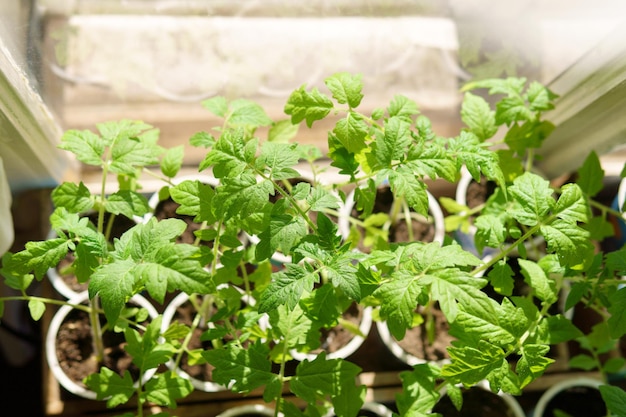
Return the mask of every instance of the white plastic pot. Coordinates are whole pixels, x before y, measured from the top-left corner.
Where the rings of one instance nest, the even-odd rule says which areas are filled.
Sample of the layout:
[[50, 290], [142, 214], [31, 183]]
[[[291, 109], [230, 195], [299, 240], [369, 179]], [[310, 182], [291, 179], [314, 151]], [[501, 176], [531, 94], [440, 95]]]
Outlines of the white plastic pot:
[[[56, 312], [51, 321], [47, 332], [45, 344], [45, 353], [48, 364], [54, 378], [67, 390], [73, 394], [84, 398], [93, 400], [97, 399], [97, 394], [89, 389], [81, 383], [77, 383], [70, 378], [64, 371], [59, 362], [56, 352], [56, 337], [61, 325], [67, 316], [74, 308], [72, 305], [77, 305], [82, 304], [88, 301], [88, 291], [80, 293], [68, 300], [69, 305], [64, 305]], [[157, 311], [151, 303], [141, 295], [137, 294], [131, 298], [130, 303], [146, 309], [152, 319], [158, 315]], [[157, 369], [151, 369], [144, 374], [141, 379], [142, 384], [149, 380], [155, 373]], [[137, 381], [135, 386], [141, 382]]]
[[[435, 197], [428, 191], [426, 191], [427, 193], [429, 205], [429, 213], [433, 220], [434, 234], [433, 242], [443, 243], [445, 235], [445, 231], [444, 216], [440, 205]], [[355, 192], [353, 189], [346, 197], [346, 201], [340, 212], [338, 223], [339, 230], [342, 236], [347, 237], [349, 236], [351, 227], [349, 219], [352, 215], [352, 211], [355, 203]]]
[[[374, 414], [378, 417], [393, 417], [393, 412], [389, 408], [382, 404], [377, 402], [365, 402], [359, 411], [366, 411], [370, 414]], [[328, 413], [323, 416], [326, 417], [336, 417], [336, 414], [334, 413], [334, 409], [331, 408]]]
[[[254, 416], [265, 417], [273, 417], [276, 412], [272, 409], [260, 404], [252, 404], [248, 405], [236, 406], [221, 413], [216, 417], [250, 417]], [[279, 417], [283, 417], [283, 414], [279, 412], [278, 415]]]
[[[179, 367], [176, 367], [174, 360], [170, 360], [167, 364], [168, 368], [175, 371], [180, 376], [189, 380], [196, 389], [206, 392], [214, 392], [223, 391], [229, 388], [212, 381], [206, 381], [193, 377]], [[163, 332], [170, 326], [178, 308], [189, 300], [189, 294], [185, 293], [181, 293], [172, 299], [163, 312], [163, 316], [161, 330]], [[244, 302], [250, 305], [254, 305], [255, 300], [245, 295], [241, 298]], [[237, 287], [232, 287], [237, 290], [243, 293], [241, 289]], [[223, 284], [223, 286], [218, 287], [218, 289], [228, 285], [229, 284]]]
[[[599, 386], [603, 384], [603, 382], [596, 379], [585, 377], [580, 378], [573, 378], [564, 380], [553, 385], [542, 394], [538, 401], [535, 409], [533, 413], [533, 417], [555, 417], [551, 414], [546, 414], [550, 403], [560, 394], [568, 390], [586, 389], [590, 389], [599, 391]], [[595, 415], [585, 415], [585, 417], [603, 417], [606, 413], [606, 407], [603, 414]], [[574, 396], [580, 396], [585, 394], [582, 390], [579, 392], [574, 392]], [[594, 398], [589, 398], [586, 402], [594, 401]], [[605, 407], [603, 400], [600, 408]]]
[[[496, 393], [492, 392], [489, 387], [489, 383], [485, 380], [481, 381], [472, 388], [476, 389], [480, 389], [485, 391], [491, 394], [496, 395], [502, 400], [506, 408], [507, 409], [501, 410], [500, 416], [505, 417], [526, 417], [526, 414], [515, 397], [509, 394], [500, 391]], [[447, 388], [445, 385], [440, 391], [440, 400], [446, 396], [447, 392]]]
[[450, 362], [450, 359], [443, 359], [436, 361], [432, 361], [424, 358], [420, 358], [406, 351], [397, 341], [390, 332], [388, 327], [386, 321], [376, 321], [376, 327], [379, 335], [382, 341], [395, 357], [410, 366], [426, 363], [433, 362], [441, 366]]
[[[362, 335], [354, 335], [350, 341], [346, 345], [335, 351], [327, 354], [325, 358], [330, 359], [341, 358], [343, 359], [347, 358], [351, 355], [364, 343], [365, 339]], [[362, 311], [362, 318], [359, 327], [360, 333], [366, 336], [368, 335], [372, 325], [372, 307], [364, 307]], [[290, 353], [295, 360], [302, 361], [306, 359], [310, 361], [314, 360], [318, 355], [314, 353], [303, 353], [295, 350], [291, 350]]]
[[[471, 224], [467, 233], [459, 229], [454, 231], [454, 237], [464, 249], [479, 257], [485, 257], [490, 256], [498, 252], [498, 248], [484, 247], [482, 254], [479, 254], [475, 244], [476, 227]], [[474, 180], [472, 176], [464, 165], [461, 172], [461, 177], [457, 184], [455, 195], [456, 202], [464, 206], [467, 206], [467, 194], [469, 186]], [[544, 236], [535, 236], [532, 240], [525, 242], [525, 245], [529, 258], [537, 259], [544, 255], [543, 247], [545, 242]]]

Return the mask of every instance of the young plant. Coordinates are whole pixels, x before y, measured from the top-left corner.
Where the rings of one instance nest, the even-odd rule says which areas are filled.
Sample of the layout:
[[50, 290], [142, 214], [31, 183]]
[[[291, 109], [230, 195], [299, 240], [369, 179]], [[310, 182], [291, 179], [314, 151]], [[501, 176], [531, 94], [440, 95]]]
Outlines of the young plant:
[[[443, 385], [458, 408], [462, 401], [460, 386], [473, 386], [487, 379], [492, 389], [519, 395], [528, 384], [541, 376], [554, 360], [548, 356], [551, 345], [578, 338], [591, 352], [587, 360], [609, 372], [624, 363], [599, 364], [596, 358], [607, 346], [599, 333], [615, 341], [626, 333], [623, 321], [624, 289], [619, 289], [618, 274], [625, 274], [623, 250], [602, 256], [589, 241], [601, 238], [595, 227], [606, 229], [606, 213], [618, 214], [592, 200], [601, 178], [593, 154], [581, 169], [579, 181], [556, 187], [534, 172], [535, 153], [553, 127], [541, 115], [552, 107], [555, 95], [539, 84], [516, 78], [481, 81], [468, 86], [460, 113], [467, 126], [454, 138], [439, 137], [413, 101], [400, 95], [370, 114], [359, 109], [363, 97], [361, 76], [338, 72], [324, 80], [330, 94], [302, 86], [292, 93], [283, 109], [290, 119], [273, 122], [259, 105], [249, 100], [215, 97], [202, 104], [224, 121], [211, 132], [199, 132], [189, 142], [206, 153], [197, 170], [210, 172], [216, 179], [215, 187], [196, 181], [172, 182], [183, 159], [181, 147], [164, 152], [143, 123], [123, 121], [98, 126], [101, 134], [69, 131], [61, 147], [76, 153], [80, 161], [100, 167], [103, 173], [102, 192], [93, 197], [83, 184], [62, 184], [52, 195], [57, 207], [50, 220], [60, 238], [27, 244], [25, 251], [4, 256], [2, 273], [10, 286], [24, 292], [14, 299], [28, 300], [34, 319], [41, 317], [45, 302], [60, 303], [27, 295], [28, 284], [73, 249], [78, 278], [88, 282], [93, 317], [102, 312], [109, 323], [123, 329], [134, 364], [144, 371], [184, 356], [213, 365], [213, 381], [244, 395], [263, 388], [263, 400], [274, 403], [276, 415], [319, 417], [331, 408], [340, 417], [355, 417], [364, 402], [366, 387], [355, 381], [362, 368], [346, 359], [329, 359], [324, 352], [289, 367], [293, 349], [309, 350], [317, 348], [321, 329], [338, 324], [346, 306], [373, 307], [397, 340], [420, 321], [415, 309], [422, 305], [427, 313], [438, 304], [456, 339], [448, 349], [450, 359], [445, 365], [421, 364], [401, 374], [403, 389], [396, 398], [401, 416], [429, 415]], [[461, 227], [476, 213], [475, 247], [498, 249], [492, 258], [481, 259], [449, 237], [442, 242], [389, 242], [383, 224], [373, 210], [375, 192], [379, 185], [389, 185], [398, 210], [428, 216], [428, 180], [457, 181], [464, 166], [477, 181], [483, 176], [495, 184], [496, 191], [483, 206], [473, 211], [444, 201], [452, 215], [447, 225]], [[91, 227], [78, 214], [90, 209], [134, 218], [148, 211], [146, 200], [138, 191], [139, 174], [160, 161], [164, 185], [160, 197], [172, 196], [180, 214], [191, 215], [200, 225], [193, 245], [175, 242], [186, 226], [180, 219], [148, 220], [132, 228], [108, 245], [104, 220]], [[194, 388], [174, 370], [155, 374], [142, 385], [103, 369], [85, 381], [114, 407], [137, 395], [139, 417], [147, 403], [172, 408]], [[126, 301], [142, 291], [161, 304], [168, 293], [183, 292], [198, 301], [193, 324], [172, 323], [162, 332], [160, 317], [138, 332], [118, 320]], [[582, 301], [607, 315], [607, 327], [585, 336], [565, 315], [551, 311], [562, 289], [571, 286], [567, 307]], [[339, 117], [328, 137], [328, 152], [291, 142], [301, 121], [309, 126], [331, 115]], [[519, 265], [531, 292], [524, 297], [512, 295], [512, 274], [507, 259], [519, 255]], [[202, 338], [213, 341], [211, 348], [188, 350], [190, 336], [202, 321], [210, 323]], [[535, 260], [526, 255], [526, 244], [539, 236], [545, 240], [545, 255]], [[615, 412], [625, 392], [607, 384], [604, 389], [608, 407]], [[359, 216], [340, 220], [349, 190], [355, 190], [354, 200]], [[469, 92], [482, 87], [502, 97], [493, 111], [486, 100]], [[332, 185], [317, 177], [326, 161], [339, 172]], [[120, 191], [106, 196], [104, 187], [108, 173], [118, 174]], [[361, 251], [359, 226], [376, 239], [371, 251]], [[313, 181], [297, 183], [304, 165], [315, 174]], [[488, 282], [504, 297], [497, 302], [483, 291]], [[352, 224], [350, 237], [339, 233], [339, 220]], [[266, 141], [256, 136], [260, 127], [269, 127]], [[501, 144], [493, 138], [499, 130], [506, 131]], [[244, 296], [256, 302], [240, 303]]]

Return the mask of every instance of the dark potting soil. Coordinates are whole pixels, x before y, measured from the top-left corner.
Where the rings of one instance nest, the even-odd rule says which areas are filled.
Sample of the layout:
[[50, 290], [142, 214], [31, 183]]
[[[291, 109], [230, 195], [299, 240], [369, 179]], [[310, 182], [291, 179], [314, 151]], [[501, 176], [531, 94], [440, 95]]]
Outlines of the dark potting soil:
[[74, 309], [67, 316], [60, 327], [56, 342], [56, 351], [59, 363], [64, 372], [75, 382], [81, 385], [84, 378], [93, 373], [97, 373], [102, 366], [109, 368], [121, 376], [128, 370], [134, 380], [138, 380], [139, 370], [132, 362], [131, 358], [124, 349], [126, 343], [123, 334], [105, 331], [103, 335], [104, 352], [105, 356], [102, 363], [97, 363], [93, 355], [93, 341], [91, 333], [91, 326], [87, 312]]
[[396, 341], [403, 350], [415, 357], [429, 361], [437, 361], [449, 359], [447, 349], [455, 339], [449, 334], [449, 325], [442, 311], [438, 308], [433, 308], [431, 313], [434, 320], [435, 330], [435, 339], [431, 342], [428, 337], [426, 329], [425, 323], [407, 330], [404, 338], [400, 341]]
[[[435, 233], [435, 228], [433, 224], [425, 220], [423, 221], [412, 218], [410, 224], [411, 224], [413, 239], [410, 239], [409, 228], [404, 216], [399, 216], [398, 221], [390, 226], [389, 233], [389, 242], [394, 242], [398, 243], [414, 241], [429, 242], [434, 241]], [[394, 200], [394, 196], [389, 186], [380, 186], [377, 190], [372, 213], [390, 213]], [[352, 211], [352, 217], [358, 217], [360, 213], [355, 207]], [[369, 250], [359, 243], [359, 249], [363, 251]], [[361, 234], [365, 233], [361, 229]]]
[[570, 388], [559, 393], [547, 404], [542, 417], [558, 417], [558, 411], [563, 412], [572, 417], [603, 417], [607, 415], [606, 407], [599, 390], [591, 387], [579, 386]]
[[439, 413], [444, 417], [515, 417], [514, 413], [503, 399], [496, 394], [479, 387], [472, 387], [463, 391], [463, 405], [460, 411], [456, 409], [448, 396], [444, 395], [433, 408], [433, 412]]
[[171, 218], [176, 218], [184, 221], [187, 225], [186, 230], [175, 240], [180, 243], [194, 244], [196, 237], [194, 232], [201, 229], [202, 225], [199, 223], [194, 222], [194, 216], [182, 215], [175, 212], [181, 206], [170, 198], [167, 199], [160, 201], [155, 208], [154, 215], [159, 221]]
[[487, 180], [486, 178], [481, 178], [480, 182], [473, 180], [469, 182], [466, 192], [466, 205], [471, 209], [476, 207], [486, 202], [488, 198], [492, 195], [495, 190], [496, 186], [495, 182]]
[[[337, 351], [349, 343], [355, 336], [351, 331], [340, 325], [338, 325], [328, 329], [321, 329], [320, 341], [321, 343], [320, 348], [312, 351], [309, 353], [319, 353], [323, 351], [327, 353], [332, 353]], [[363, 316], [363, 308], [356, 303], [352, 303], [351, 305], [342, 315], [343, 319], [352, 323], [357, 327], [359, 327]]]

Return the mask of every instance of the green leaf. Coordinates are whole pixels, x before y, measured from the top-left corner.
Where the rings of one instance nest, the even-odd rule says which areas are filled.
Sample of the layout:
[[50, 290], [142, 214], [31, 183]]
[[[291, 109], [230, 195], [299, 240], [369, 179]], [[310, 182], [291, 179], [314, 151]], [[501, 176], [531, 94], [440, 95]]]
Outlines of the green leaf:
[[495, 123], [495, 111], [492, 111], [486, 100], [479, 96], [467, 92], [464, 96], [461, 111], [461, 116], [462, 120], [468, 127], [470, 131], [476, 135], [481, 142], [492, 137], [497, 131], [497, 127]]
[[268, 126], [272, 124], [272, 120], [267, 115], [262, 107], [257, 103], [253, 101], [245, 99], [236, 99], [230, 102], [229, 110], [226, 119], [227, 124], [232, 127], [256, 128], [260, 126]]
[[456, 163], [450, 156], [447, 151], [443, 146], [432, 144], [424, 144], [411, 147], [407, 156], [406, 166], [414, 171], [419, 178], [429, 177], [434, 180], [438, 178], [442, 178], [448, 181], [452, 182], [456, 181], [457, 172]]
[[211, 209], [215, 192], [212, 186], [199, 180], [185, 180], [174, 186], [169, 189], [172, 199], [180, 205], [176, 210], [176, 214], [193, 216], [195, 222], [201, 223], [205, 221], [209, 224], [216, 222], [216, 218]]
[[521, 271], [525, 278], [525, 281], [533, 288], [535, 296], [547, 304], [551, 305], [558, 300], [558, 295], [556, 287], [556, 282], [550, 279], [539, 265], [532, 261], [523, 259], [519, 259], [518, 261]]
[[19, 266], [16, 270], [22, 273], [27, 273], [33, 271], [37, 280], [41, 280], [46, 273], [48, 269], [56, 266], [60, 260], [64, 258], [68, 252], [68, 240], [64, 238], [60, 237], [58, 238], [50, 239], [43, 241], [30, 241], [25, 244], [25, 250], [18, 252], [11, 257], [11, 265]]
[[209, 148], [215, 144], [215, 138], [207, 132], [197, 132], [190, 137], [189, 142], [192, 146], [196, 147]]
[[484, 340], [500, 346], [507, 346], [519, 338], [527, 330], [528, 320], [524, 314], [522, 309], [515, 307], [506, 297], [501, 305], [485, 295], [477, 298], [473, 303], [459, 304], [458, 313], [456, 319], [451, 325], [450, 333], [465, 340], [470, 340], [474, 343]]
[[467, 303], [475, 303], [477, 298], [486, 297], [484, 293], [480, 290], [485, 284], [485, 280], [481, 278], [476, 278], [467, 273], [455, 268], [446, 268], [426, 276], [422, 278], [423, 282], [431, 282], [431, 299], [437, 300], [448, 321], [452, 322], [456, 320], [457, 316], [457, 302], [464, 304]]
[[389, 105], [387, 109], [390, 118], [399, 118], [407, 123], [411, 123], [414, 116], [419, 114], [419, 110], [417, 104], [412, 100], [402, 95], [395, 95]]
[[520, 121], [532, 121], [534, 116], [524, 101], [522, 97], [518, 96], [511, 96], [501, 99], [496, 105], [496, 124], [500, 125], [505, 124], [509, 126], [515, 122]]
[[340, 313], [339, 308], [339, 300], [332, 286], [324, 285], [313, 291], [307, 296], [303, 297], [300, 301], [300, 304], [308, 317], [315, 321], [321, 327], [329, 328], [337, 325], [338, 319]]
[[521, 176], [516, 178], [513, 184], [509, 187], [509, 191], [515, 200], [519, 203], [519, 207], [515, 208], [511, 211], [511, 216], [521, 223], [528, 226], [534, 226], [542, 220], [554, 205], [554, 200], [552, 197], [553, 191], [550, 187], [548, 181], [533, 173], [527, 172]]
[[555, 207], [554, 211], [558, 218], [575, 224], [579, 222], [587, 222], [588, 218], [588, 206], [581, 189], [577, 184], [567, 184], [562, 187], [560, 196]]
[[154, 377], [147, 381], [142, 392], [142, 396], [147, 401], [154, 404], [174, 408], [177, 406], [177, 400], [187, 397], [195, 389], [189, 379], [179, 376], [173, 371], [168, 371], [162, 373], [158, 373]]
[[547, 243], [549, 251], [556, 253], [563, 264], [572, 266], [577, 265], [584, 260], [593, 249], [589, 241], [589, 232], [575, 225], [561, 221], [556, 221], [549, 225], [543, 225], [539, 228]]
[[360, 153], [366, 146], [365, 140], [368, 133], [367, 127], [362, 116], [358, 113], [351, 111], [349, 111], [345, 118], [340, 119], [333, 130], [335, 136], [347, 151], [351, 153]]
[[205, 157], [198, 167], [200, 171], [212, 166], [214, 175], [218, 178], [238, 176], [254, 163], [257, 151], [257, 140], [253, 139], [249, 140], [245, 138], [244, 131], [240, 129], [227, 129], [222, 134], [219, 139]]
[[228, 104], [226, 98], [221, 96], [216, 96], [205, 100], [201, 102], [202, 106], [214, 114], [220, 117], [224, 118], [228, 110]]
[[496, 94], [521, 95], [526, 83], [526, 78], [522, 77], [508, 77], [506, 78], [495, 78], [478, 80], [467, 83], [462, 89], [462, 91], [466, 91], [475, 89], [484, 88], [489, 89], [489, 94], [493, 95]]
[[554, 363], [554, 360], [544, 356], [549, 350], [549, 346], [543, 345], [527, 344], [523, 346], [521, 358], [517, 361], [516, 371], [519, 377], [522, 388], [541, 376], [550, 364]]
[[530, 109], [534, 111], [543, 111], [550, 110], [554, 108], [553, 100], [558, 99], [558, 95], [554, 93], [546, 87], [537, 81], [532, 81], [528, 87], [526, 93], [526, 97], [530, 105]]
[[410, 130], [410, 124], [398, 117], [391, 117], [385, 124], [384, 135], [377, 135], [375, 143], [374, 154], [377, 161], [381, 167], [388, 167], [392, 165], [392, 162], [403, 160], [408, 146], [411, 141]]
[[202, 356], [215, 367], [212, 375], [215, 382], [230, 387], [234, 392], [247, 393], [257, 388], [264, 387], [265, 391], [264, 397], [269, 401], [272, 397], [267, 398], [268, 393], [280, 392], [280, 385], [279, 376], [272, 372], [272, 364], [268, 357], [269, 348], [259, 341], [245, 349], [234, 344], [230, 344], [222, 348], [202, 351]]
[[52, 191], [51, 196], [53, 203], [56, 207], [62, 207], [73, 213], [83, 213], [88, 211], [94, 207], [94, 201], [89, 190], [82, 181], [77, 184], [68, 182], [64, 182]]
[[147, 198], [142, 194], [128, 190], [120, 190], [108, 196], [105, 202], [105, 211], [118, 215], [121, 214], [132, 220], [136, 216], [142, 216], [149, 212], [150, 209]]
[[184, 145], [180, 145], [175, 147], [168, 149], [165, 153], [161, 161], [160, 168], [161, 166], [161, 172], [167, 177], [171, 178], [175, 177], [181, 168], [183, 163], [184, 157]]
[[410, 207], [417, 212], [427, 217], [429, 214], [429, 201], [426, 186], [423, 181], [416, 177], [414, 173], [410, 169], [402, 167], [394, 171], [391, 171], [388, 178], [394, 195], [398, 196], [402, 196]]
[[606, 404], [609, 411], [616, 417], [626, 417], [626, 392], [621, 388], [617, 386], [605, 385], [601, 385], [599, 388], [602, 397]]
[[111, 149], [111, 159], [109, 167], [110, 172], [135, 176], [137, 175], [137, 169], [158, 164], [160, 155], [163, 150], [155, 144], [135, 137], [128, 137], [122, 136], [116, 140]]
[[452, 384], [462, 383], [466, 385], [473, 385], [485, 379], [493, 372], [499, 371], [506, 362], [503, 350], [481, 339], [476, 347], [459, 345], [450, 347], [448, 351], [451, 359], [451, 363], [444, 365], [441, 372], [441, 376], [447, 379], [448, 382]]
[[399, 374], [402, 382], [402, 391], [396, 395], [396, 401], [400, 414], [404, 416], [412, 416], [419, 417], [431, 415], [431, 411], [439, 399], [439, 394], [435, 385], [439, 376], [440, 370], [433, 364], [419, 364], [414, 366], [411, 371], [404, 371]]
[[581, 354], [574, 356], [569, 360], [568, 364], [570, 368], [577, 369], [582, 369], [586, 371], [590, 371], [597, 368], [598, 364], [594, 358], [588, 355], [584, 354]]
[[612, 294], [609, 299], [611, 304], [608, 308], [608, 312], [612, 314], [608, 320], [609, 330], [612, 338], [617, 339], [621, 338], [626, 332], [626, 287], [624, 287]]
[[[270, 324], [279, 337], [282, 337], [288, 349], [304, 347], [309, 344], [308, 336], [320, 327], [313, 324], [310, 318], [305, 315], [303, 310], [299, 303], [291, 310], [285, 305], [279, 305], [276, 309], [269, 312]], [[318, 332], [316, 342], [319, 343], [319, 334]]]
[[423, 287], [419, 279], [410, 274], [404, 273], [405, 274], [398, 273], [393, 276], [392, 279], [382, 284], [378, 289], [374, 291], [373, 296], [381, 301], [380, 314], [381, 319], [386, 321], [390, 331], [395, 338], [399, 340], [403, 340], [406, 330], [413, 326], [413, 319], [417, 305], [417, 301], [418, 297], [422, 291]]
[[290, 389], [296, 396], [311, 404], [330, 396], [337, 415], [343, 417], [354, 416], [363, 405], [364, 386], [357, 387], [355, 383], [357, 375], [361, 372], [360, 368], [352, 363], [341, 359], [327, 359], [323, 351], [312, 362], [306, 359], [298, 364], [296, 371], [290, 382]]
[[338, 103], [347, 104], [352, 108], [358, 107], [363, 97], [362, 90], [363, 86], [362, 79], [362, 75], [353, 75], [342, 71], [341, 73], [337, 73], [325, 79], [324, 82]]
[[102, 156], [104, 155], [105, 145], [99, 136], [92, 132], [87, 130], [81, 131], [72, 129], [65, 132], [61, 138], [61, 142], [58, 148], [69, 151], [75, 154], [78, 160], [88, 165], [99, 166], [103, 164]]
[[578, 184], [584, 193], [589, 197], [593, 197], [604, 188], [603, 180], [605, 172], [602, 168], [601, 163], [597, 154], [595, 151], [591, 151], [577, 172], [576, 184]]
[[583, 336], [583, 333], [572, 323], [573, 322], [560, 314], [555, 316], [550, 316], [545, 319], [547, 322], [549, 330], [549, 344], [554, 345], [566, 342]]
[[160, 328], [163, 318], [159, 316], [152, 320], [143, 334], [134, 329], [129, 327], [124, 330], [124, 334], [127, 344], [124, 349], [131, 355], [134, 364], [144, 371], [156, 368], [162, 364], [166, 363], [174, 355], [175, 350], [172, 345], [165, 343], [159, 343], [158, 341], [160, 334]]
[[272, 216], [268, 228], [259, 234], [260, 241], [256, 249], [256, 255], [258, 260], [268, 259], [277, 250], [279, 250], [286, 255], [299, 241], [303, 237], [308, 234], [308, 227], [304, 220], [300, 217], [293, 217], [289, 215]]
[[504, 259], [499, 261], [491, 267], [488, 276], [490, 283], [497, 293], [507, 296], [511, 296], [514, 288], [514, 273], [510, 265]]
[[292, 311], [300, 300], [304, 291], [309, 292], [313, 289], [313, 284], [319, 280], [317, 275], [308, 271], [303, 266], [292, 264], [285, 264], [286, 270], [275, 273], [271, 283], [262, 294], [258, 308], [261, 313], [270, 311], [284, 304]]
[[269, 130], [268, 135], [268, 141], [271, 142], [282, 143], [286, 143], [295, 138], [298, 132], [299, 128], [299, 124], [293, 124], [290, 120], [286, 119], [273, 123]]
[[540, 148], [544, 140], [551, 134], [555, 127], [553, 124], [547, 121], [532, 120], [519, 124], [514, 124], [506, 133], [504, 140], [510, 149], [521, 155], [529, 148]]
[[39, 300], [34, 299], [30, 299], [28, 303], [28, 306], [30, 314], [33, 319], [33, 320], [38, 321], [43, 315], [45, 311], [45, 303]]
[[309, 129], [315, 121], [320, 120], [327, 116], [330, 111], [334, 106], [331, 100], [327, 97], [319, 92], [318, 88], [313, 88], [310, 93], [305, 90], [303, 85], [290, 95], [284, 109], [285, 113], [291, 116], [291, 120], [295, 125], [305, 119]]
[[270, 172], [269, 176], [274, 180], [279, 180], [293, 178], [299, 175], [294, 169], [294, 167], [298, 162], [299, 156], [296, 144], [288, 144], [267, 142], [262, 145], [259, 160], [265, 164], [269, 168]]
[[98, 400], [102, 400], [108, 397], [107, 403], [107, 407], [111, 408], [123, 404], [127, 403], [135, 392], [134, 383], [128, 370], [125, 372], [122, 378], [116, 373], [108, 368], [102, 366], [99, 373], [94, 373], [86, 377], [84, 382], [92, 391], [96, 392]]

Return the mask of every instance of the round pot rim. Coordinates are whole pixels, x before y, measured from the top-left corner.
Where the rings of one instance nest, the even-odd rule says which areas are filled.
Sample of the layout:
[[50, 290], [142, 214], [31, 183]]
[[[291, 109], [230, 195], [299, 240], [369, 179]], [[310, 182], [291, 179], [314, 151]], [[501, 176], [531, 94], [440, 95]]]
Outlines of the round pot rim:
[[[362, 410], [370, 411], [375, 413], [382, 417], [392, 417], [393, 413], [390, 409], [383, 404], [375, 401], [365, 401], [361, 409]], [[322, 417], [334, 417], [334, 408], [330, 407], [332, 408]]]
[[[327, 354], [326, 359], [346, 358], [353, 354], [365, 341], [364, 337], [360, 335], [354, 335], [347, 344], [336, 351]], [[359, 325], [359, 329], [363, 335], [367, 336], [369, 333], [373, 322], [372, 313], [373, 309], [369, 306], [364, 306], [362, 310], [362, 319]], [[307, 359], [310, 361], [314, 360], [318, 355], [310, 353], [303, 353], [293, 349], [289, 353], [295, 360], [300, 361]]]
[[[87, 399], [97, 400], [97, 393], [72, 380], [63, 370], [56, 355], [56, 335], [66, 316], [75, 308], [71, 305], [63, 305], [54, 315], [49, 325], [45, 342], [45, 352], [48, 365], [55, 379], [66, 389], [71, 393]], [[147, 310], [151, 318], [156, 318], [158, 314], [155, 308], [146, 298], [139, 294], [137, 294], [130, 298], [132, 302]], [[84, 291], [67, 300], [71, 304], [81, 304], [87, 301], [89, 297], [88, 291]], [[145, 383], [148, 380], [155, 374], [157, 369], [155, 368], [149, 370], [142, 375], [139, 381], [135, 382], [135, 386]]]
[[376, 321], [377, 330], [380, 337], [383, 342], [392, 353], [396, 357], [405, 363], [410, 366], [427, 363], [433, 363], [441, 366], [450, 363], [450, 359], [444, 359], [431, 361], [427, 359], [417, 357], [404, 350], [392, 336], [388, 328], [386, 321]]
[[[275, 410], [261, 404], [249, 404], [245, 405], [235, 406], [224, 411], [217, 415], [216, 417], [235, 417], [251, 413], [255, 413], [261, 416], [274, 417]], [[278, 415], [280, 417], [284, 417], [283, 413], [279, 412]]]
[[[429, 213], [433, 216], [433, 226], [435, 230], [433, 241], [443, 244], [445, 236], [445, 225], [443, 212], [439, 203], [435, 197], [427, 189], [426, 191], [428, 198]], [[347, 238], [350, 233], [350, 228], [349, 219], [351, 215], [354, 204], [354, 200], [355, 190], [352, 190], [347, 194], [345, 203], [341, 207], [339, 212], [338, 227], [341, 235]]]
[[[169, 369], [173, 370], [180, 376], [189, 380], [195, 388], [205, 392], [217, 392], [227, 390], [228, 387], [212, 381], [204, 381], [193, 377], [186, 372], [181, 368], [176, 366], [175, 361], [172, 359], [166, 363]], [[186, 302], [191, 295], [182, 291], [172, 299], [166, 307], [163, 313], [161, 332], [165, 332], [171, 323], [177, 308]], [[235, 286], [231, 286], [244, 294], [244, 301], [250, 305], [254, 305], [256, 301], [251, 297], [245, 295], [243, 290]], [[228, 287], [231, 285], [228, 284], [220, 284], [217, 289]]]
[[[494, 392], [490, 389], [488, 380], [482, 380], [472, 387], [476, 387], [498, 396], [503, 400], [516, 417], [527, 417], [523, 409], [519, 403], [513, 395], [506, 393], [502, 391]], [[440, 400], [447, 392], [447, 386], [443, 386], [439, 391], [440, 395]]]
[[546, 390], [539, 399], [533, 412], [534, 417], [543, 417], [543, 414], [549, 402], [561, 392], [569, 388], [578, 386], [581, 387], [587, 387], [595, 389], [599, 389], [599, 386], [605, 384], [601, 380], [590, 377], [577, 377], [575, 378], [567, 379], [556, 383]]

